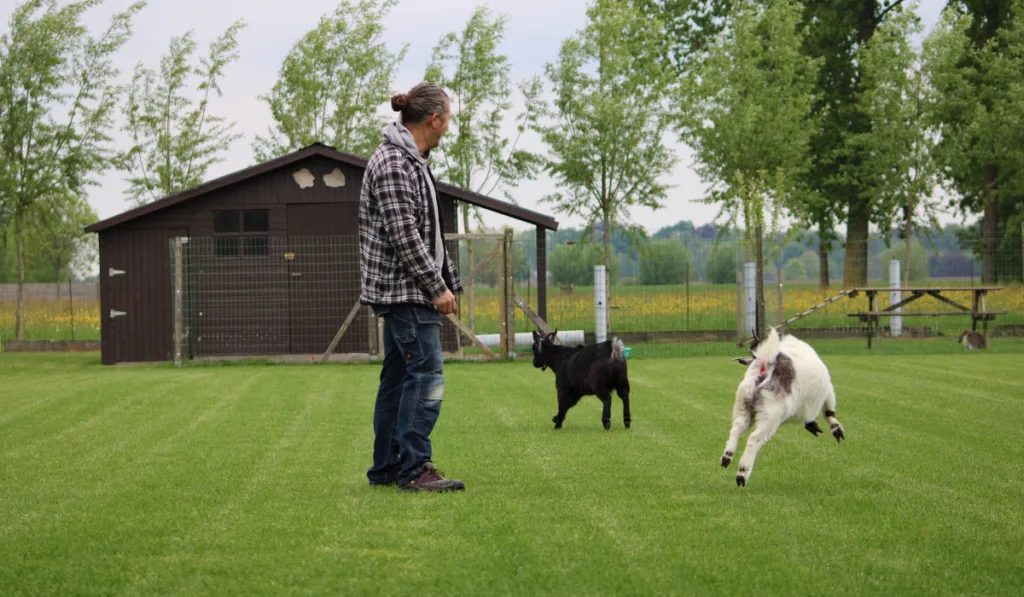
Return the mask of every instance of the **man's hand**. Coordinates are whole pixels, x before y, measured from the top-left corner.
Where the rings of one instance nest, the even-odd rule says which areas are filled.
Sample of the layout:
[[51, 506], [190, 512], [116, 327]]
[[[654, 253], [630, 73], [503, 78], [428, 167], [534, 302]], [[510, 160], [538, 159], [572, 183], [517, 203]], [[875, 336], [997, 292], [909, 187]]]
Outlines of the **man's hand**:
[[444, 293], [433, 301], [435, 306], [442, 315], [454, 313], [456, 305], [456, 301], [452, 292], [446, 288]]

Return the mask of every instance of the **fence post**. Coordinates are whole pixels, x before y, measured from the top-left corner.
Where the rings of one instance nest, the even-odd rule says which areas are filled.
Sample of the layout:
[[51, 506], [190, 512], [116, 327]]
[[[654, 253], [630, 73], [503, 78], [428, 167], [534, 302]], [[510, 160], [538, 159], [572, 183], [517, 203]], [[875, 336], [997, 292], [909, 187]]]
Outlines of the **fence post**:
[[776, 267], [777, 279], [777, 297], [778, 301], [777, 310], [778, 312], [776, 325], [780, 325], [785, 320], [784, 309], [783, 273], [782, 267], [778, 266]]
[[759, 225], [755, 227], [756, 239], [755, 249], [756, 271], [755, 296], [756, 296], [755, 313], [756, 328], [759, 337], [763, 337], [764, 333], [765, 319], [765, 303], [763, 283], [764, 277], [763, 263], [764, 263], [762, 244], [762, 227]]
[[[889, 263], [889, 283], [890, 289], [896, 289], [900, 288], [901, 281], [900, 270], [900, 261], [896, 259], [892, 259]], [[901, 335], [902, 327], [902, 318], [894, 316], [890, 318], [890, 336], [897, 337]], [[890, 290], [889, 297], [890, 301], [890, 305], [899, 303], [902, 299], [902, 293], [898, 290]], [[897, 307], [893, 312], [901, 312], [903, 307]]]
[[508, 358], [508, 331], [506, 279], [506, 268], [507, 264], [506, 255], [506, 246], [504, 239], [498, 240], [498, 272], [497, 287], [499, 314], [499, 354], [501, 358]]
[[505, 312], [503, 316], [506, 322], [506, 352], [507, 358], [516, 359], [515, 328], [515, 312], [516, 308], [514, 278], [514, 243], [513, 230], [506, 228], [503, 241], [504, 246], [503, 255], [505, 265], [504, 270], [505, 279], [504, 288], [504, 300]]
[[607, 318], [606, 269], [604, 265], [594, 265], [594, 272], [595, 310], [595, 340], [597, 343], [604, 342], [607, 338]]
[[173, 340], [174, 352], [174, 367], [182, 367], [182, 333], [183, 329], [182, 320], [182, 291], [183, 277], [182, 254], [182, 237], [175, 237], [173, 241], [174, 249], [174, 311], [173, 315], [174, 323], [174, 336]]
[[736, 316], [736, 342], [738, 346], [743, 342], [744, 334], [744, 316], [745, 292], [744, 275], [742, 271], [736, 271], [736, 295], [737, 299]]
[[743, 330], [744, 336], [747, 331], [756, 330], [757, 326], [756, 315], [757, 311], [756, 300], [756, 285], [755, 281], [757, 269], [757, 263], [748, 261], [744, 265], [743, 282], [745, 310], [745, 326]]

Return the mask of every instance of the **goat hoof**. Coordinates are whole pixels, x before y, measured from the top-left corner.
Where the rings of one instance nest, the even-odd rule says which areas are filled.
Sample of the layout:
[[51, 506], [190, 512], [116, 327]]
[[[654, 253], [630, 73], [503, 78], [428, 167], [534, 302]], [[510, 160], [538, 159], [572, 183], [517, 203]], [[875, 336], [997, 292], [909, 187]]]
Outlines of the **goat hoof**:
[[625, 421], [624, 424], [625, 428], [628, 429], [630, 428], [631, 424], [631, 422], [629, 421]]
[[731, 457], [723, 455], [720, 460], [722, 468], [726, 468], [730, 465], [731, 461]]
[[838, 443], [845, 438], [844, 434], [843, 429], [841, 425], [835, 424], [832, 427], [832, 433]]
[[736, 483], [738, 487], [745, 487], [746, 481], [746, 480], [745, 476], [741, 475], [737, 475], [736, 479]]
[[610, 430], [611, 426], [611, 424], [610, 420], [603, 420], [602, 422], [604, 427], [606, 430]]
[[823, 432], [823, 431], [818, 424], [817, 421], [811, 421], [806, 423], [805, 424], [805, 429], [811, 433], [816, 437]]

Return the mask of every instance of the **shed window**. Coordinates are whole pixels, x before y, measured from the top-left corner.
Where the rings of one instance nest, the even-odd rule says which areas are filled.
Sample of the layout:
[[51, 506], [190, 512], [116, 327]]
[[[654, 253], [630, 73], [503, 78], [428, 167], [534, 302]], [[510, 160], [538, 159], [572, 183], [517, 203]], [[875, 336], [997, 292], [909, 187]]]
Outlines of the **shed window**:
[[269, 252], [269, 210], [265, 209], [255, 210], [226, 210], [214, 212], [215, 254], [220, 257], [249, 256], [266, 256]]

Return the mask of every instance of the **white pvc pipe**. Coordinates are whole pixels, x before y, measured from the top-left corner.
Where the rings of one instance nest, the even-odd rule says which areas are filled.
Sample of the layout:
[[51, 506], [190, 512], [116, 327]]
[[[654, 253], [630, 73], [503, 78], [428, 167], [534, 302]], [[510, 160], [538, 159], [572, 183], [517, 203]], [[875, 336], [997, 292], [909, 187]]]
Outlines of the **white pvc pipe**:
[[[901, 283], [900, 277], [900, 268], [901, 264], [899, 260], [893, 259], [889, 263], [889, 276], [890, 288], [899, 288]], [[902, 327], [902, 317], [890, 317], [890, 329], [892, 337], [897, 337], [901, 335]], [[902, 292], [890, 290], [890, 305], [898, 303], [902, 300]], [[903, 307], [897, 307], [893, 312], [901, 312]]]
[[749, 333], [751, 329], [756, 329], [756, 262], [746, 262], [744, 265], [744, 291], [745, 319], [746, 327], [743, 334]]
[[595, 265], [594, 268], [595, 315], [595, 341], [599, 343], [607, 340], [607, 307], [606, 278], [606, 270], [604, 265]]
[[[556, 335], [565, 345], [573, 346], [585, 343], [584, 334], [584, 330], [559, 330]], [[515, 347], [531, 347], [533, 344], [533, 339], [532, 332], [515, 333]], [[499, 346], [500, 334], [478, 334], [477, 337], [483, 344], [489, 348]]]

